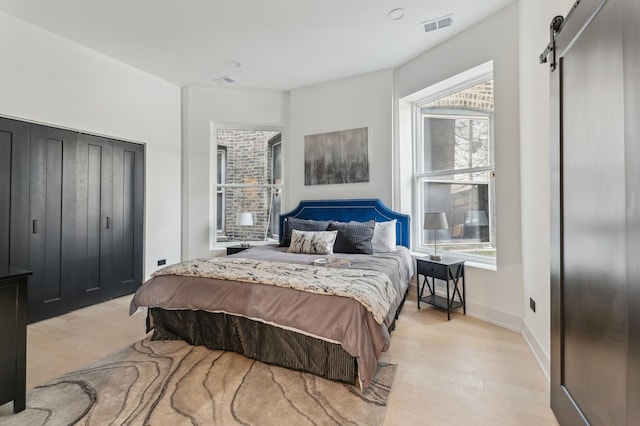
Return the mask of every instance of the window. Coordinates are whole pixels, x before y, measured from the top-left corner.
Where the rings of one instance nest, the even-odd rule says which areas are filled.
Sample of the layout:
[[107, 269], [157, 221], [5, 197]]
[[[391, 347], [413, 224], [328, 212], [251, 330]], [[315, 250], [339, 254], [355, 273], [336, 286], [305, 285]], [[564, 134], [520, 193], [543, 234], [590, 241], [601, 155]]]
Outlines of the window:
[[[493, 80], [491, 74], [483, 74], [414, 103], [414, 135], [415, 162], [416, 214], [419, 230], [416, 251], [433, 251], [436, 231], [439, 251], [470, 260], [495, 264], [496, 250], [494, 202], [494, 178], [495, 174], [493, 130]], [[424, 212], [445, 212], [448, 223], [448, 230], [422, 230]]]
[[[215, 176], [215, 207], [212, 211], [215, 217], [213, 222], [216, 228], [212, 235], [213, 244], [224, 242], [278, 240], [278, 232], [282, 184], [281, 133], [275, 130], [230, 129], [217, 129], [215, 134], [217, 151], [217, 158]], [[237, 220], [240, 213], [251, 213], [253, 225], [240, 224]]]
[[216, 220], [216, 233], [220, 235], [224, 234], [225, 224], [225, 188], [221, 185], [226, 183], [225, 174], [226, 176], [226, 147], [218, 145], [217, 152], [217, 157], [216, 202], [217, 211]]

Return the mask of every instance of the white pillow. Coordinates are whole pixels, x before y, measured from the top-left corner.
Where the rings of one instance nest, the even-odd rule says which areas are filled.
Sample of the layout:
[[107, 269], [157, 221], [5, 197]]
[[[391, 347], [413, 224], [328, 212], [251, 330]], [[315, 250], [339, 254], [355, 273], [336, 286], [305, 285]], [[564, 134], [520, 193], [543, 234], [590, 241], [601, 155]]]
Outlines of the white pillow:
[[291, 241], [288, 252], [293, 253], [316, 254], [333, 254], [333, 248], [338, 232], [339, 231], [300, 231], [293, 229], [291, 235]]
[[372, 241], [372, 249], [373, 253], [377, 253], [395, 251], [396, 249], [396, 219], [384, 222], [377, 222], [376, 220]]

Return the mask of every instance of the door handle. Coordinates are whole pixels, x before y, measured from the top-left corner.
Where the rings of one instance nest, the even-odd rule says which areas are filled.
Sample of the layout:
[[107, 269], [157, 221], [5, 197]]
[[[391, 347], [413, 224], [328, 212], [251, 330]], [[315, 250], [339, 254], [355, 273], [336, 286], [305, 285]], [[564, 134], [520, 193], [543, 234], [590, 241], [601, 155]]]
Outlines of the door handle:
[[107, 217], [106, 220], [106, 228], [109, 229], [110, 229], [111, 222], [110, 217]]
[[35, 218], [32, 222], [32, 230], [33, 234], [37, 234], [37, 226], [38, 222]]

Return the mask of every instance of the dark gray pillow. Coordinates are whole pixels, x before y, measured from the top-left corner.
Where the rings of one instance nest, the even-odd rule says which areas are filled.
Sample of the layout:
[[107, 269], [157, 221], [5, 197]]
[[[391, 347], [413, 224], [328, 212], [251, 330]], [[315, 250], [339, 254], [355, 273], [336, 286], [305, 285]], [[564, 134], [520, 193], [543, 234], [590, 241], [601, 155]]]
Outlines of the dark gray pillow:
[[291, 233], [293, 229], [301, 231], [326, 231], [330, 221], [319, 221], [308, 219], [301, 219], [290, 217], [285, 218], [284, 234], [279, 245], [281, 247], [289, 247], [291, 242]]
[[375, 220], [371, 220], [367, 222], [360, 222], [352, 221], [347, 223], [343, 222], [331, 222], [326, 230], [337, 230], [338, 232], [333, 251], [335, 253], [368, 254], [372, 254], [372, 239], [374, 234], [375, 224]]

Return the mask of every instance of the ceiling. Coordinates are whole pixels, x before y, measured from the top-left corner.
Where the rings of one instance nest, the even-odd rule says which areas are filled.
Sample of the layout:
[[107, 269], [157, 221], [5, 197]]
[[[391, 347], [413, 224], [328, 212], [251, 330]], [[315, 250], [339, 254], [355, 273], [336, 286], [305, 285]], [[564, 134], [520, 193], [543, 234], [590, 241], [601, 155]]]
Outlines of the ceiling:
[[[396, 67], [498, 11], [515, 0], [144, 0], [0, 0], [0, 11], [40, 27], [180, 86], [201, 86], [285, 90], [377, 70]], [[453, 14], [453, 26], [425, 34], [421, 22]], [[404, 18], [395, 22], [387, 17], [388, 12], [396, 8], [404, 8]], [[212, 80], [227, 75], [238, 81], [227, 85]], [[242, 66], [235, 68], [229, 66], [229, 61], [238, 61]]]

